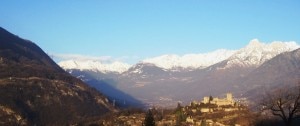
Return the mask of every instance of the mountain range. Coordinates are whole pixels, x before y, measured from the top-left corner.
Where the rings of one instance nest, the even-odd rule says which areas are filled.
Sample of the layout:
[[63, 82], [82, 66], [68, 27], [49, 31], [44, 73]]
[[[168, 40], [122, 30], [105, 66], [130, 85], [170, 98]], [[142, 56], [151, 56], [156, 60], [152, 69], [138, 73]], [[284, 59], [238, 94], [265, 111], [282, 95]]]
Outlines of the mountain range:
[[[112, 67], [115, 69], [105, 69], [99, 66], [109, 66], [112, 64], [106, 64], [96, 61], [63, 61], [58, 64], [68, 72], [74, 76], [81, 79], [101, 91], [107, 90], [101, 85], [109, 85], [113, 88], [120, 91], [129, 96], [150, 106], [155, 105], [167, 107], [176, 105], [176, 102], [180, 102], [187, 103], [193, 100], [201, 100], [202, 96], [209, 95], [218, 96], [227, 92], [233, 92], [236, 98], [246, 97], [250, 99], [258, 95], [257, 91], [263, 87], [265, 90], [277, 87], [286, 83], [295, 84], [299, 77], [299, 69], [298, 64], [299, 57], [290, 55], [296, 55], [299, 50], [299, 46], [294, 42], [283, 42], [277, 41], [267, 44], [261, 42], [257, 39], [252, 39], [247, 46], [238, 50], [228, 50], [222, 49], [210, 53], [200, 54], [190, 54], [181, 56], [175, 55], [164, 55], [143, 60], [133, 65], [129, 65], [125, 63], [119, 63], [119, 67]], [[105, 95], [115, 98], [119, 96], [106, 91]], [[121, 101], [132, 101], [123, 96]], [[288, 66], [282, 67], [276, 67], [284, 64]], [[280, 61], [274, 61], [286, 56]], [[94, 67], [93, 64], [99, 64]]]
[[213, 97], [222, 95], [228, 92], [232, 92], [236, 99], [243, 98], [247, 98], [251, 102], [255, 102], [266, 92], [287, 87], [293, 87], [300, 84], [300, 51], [299, 46], [294, 42], [283, 42], [277, 41], [267, 44], [261, 42], [257, 39], [252, 39], [247, 46], [238, 50], [229, 50], [221, 49], [213, 52], [201, 54], [189, 54], [181, 56], [175, 55], [164, 55], [152, 58], [145, 59], [133, 65], [120, 62], [104, 63], [97, 61], [90, 60], [84, 61], [70, 60], [61, 62], [57, 64], [39, 47], [35, 43], [17, 36], [0, 27], [0, 125], [84, 125], [99, 119], [107, 113], [119, 111], [115, 106], [122, 107], [149, 107], [153, 106], [170, 107], [174, 107], [179, 102], [186, 104], [194, 100], [201, 101], [203, 96], [212, 95]]
[[118, 111], [106, 97], [101, 93], [93, 88], [90, 87], [79, 79], [72, 76], [61, 68], [40, 48], [34, 43], [28, 40], [23, 39], [11, 33], [0, 27], [0, 93], [0, 125], [74, 125], [83, 124], [91, 119], [99, 118], [109, 112], [114, 112]]
[[[210, 66], [225, 60], [231, 60], [229, 63], [244, 65], [260, 65], [266, 61], [279, 54], [283, 52], [290, 51], [295, 49], [299, 47], [296, 42], [284, 42], [276, 41], [269, 44], [262, 43], [257, 39], [253, 39], [246, 47], [239, 50], [232, 50], [220, 49], [209, 53], [197, 54], [188, 54], [180, 56], [174, 54], [158, 56], [159, 57], [148, 58], [143, 60], [138, 63], [152, 64], [163, 69], [168, 70], [175, 70], [179, 68], [186, 69], [202, 69]], [[67, 60], [65, 61], [60, 61], [58, 64], [64, 69], [70, 69], [89, 70], [96, 71], [104, 73], [113, 72], [122, 73], [126, 71], [135, 65], [130, 65], [126, 63], [116, 61], [112, 63], [101, 63], [100, 61], [86, 60]]]

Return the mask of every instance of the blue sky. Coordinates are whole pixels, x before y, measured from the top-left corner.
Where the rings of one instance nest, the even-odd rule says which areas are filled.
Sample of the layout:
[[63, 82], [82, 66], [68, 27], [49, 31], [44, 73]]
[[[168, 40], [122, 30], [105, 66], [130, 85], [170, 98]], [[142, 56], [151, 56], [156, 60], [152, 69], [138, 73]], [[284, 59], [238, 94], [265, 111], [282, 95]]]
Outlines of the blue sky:
[[284, 41], [293, 41], [300, 42], [300, 1], [298, 0], [234, 0], [88, 0], [84, 1], [80, 0], [67, 1], [59, 0], [42, 1], [34, 0], [0, 0], [0, 26], [19, 36], [31, 40], [37, 44], [48, 53], [64, 55], [68, 54], [79, 55], [97, 56], [104, 59], [112, 58], [122, 60], [131, 63], [137, 62], [138, 60], [164, 54], [176, 54], [181, 55], [191, 53], [201, 53], [213, 51], [220, 48], [231, 49], [238, 49], [247, 45], [250, 40], [256, 38], [264, 42], [270, 42], [275, 40]]

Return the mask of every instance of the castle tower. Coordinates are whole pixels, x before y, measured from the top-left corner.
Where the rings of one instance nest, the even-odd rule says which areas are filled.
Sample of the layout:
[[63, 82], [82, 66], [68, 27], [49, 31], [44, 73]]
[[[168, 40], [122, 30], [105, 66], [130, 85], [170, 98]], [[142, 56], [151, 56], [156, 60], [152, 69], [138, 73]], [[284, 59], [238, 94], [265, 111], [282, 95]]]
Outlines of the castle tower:
[[232, 93], [227, 93], [227, 100], [229, 101], [233, 101], [233, 98]]

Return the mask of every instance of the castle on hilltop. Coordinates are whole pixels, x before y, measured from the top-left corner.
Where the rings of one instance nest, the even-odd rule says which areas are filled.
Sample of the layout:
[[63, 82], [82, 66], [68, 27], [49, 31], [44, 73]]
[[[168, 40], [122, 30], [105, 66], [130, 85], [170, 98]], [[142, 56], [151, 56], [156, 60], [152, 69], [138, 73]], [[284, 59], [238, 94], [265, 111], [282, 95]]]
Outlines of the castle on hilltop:
[[235, 101], [234, 101], [232, 93], [227, 93], [226, 96], [226, 98], [221, 98], [215, 97], [217, 98], [208, 97], [204, 97], [202, 103], [206, 104], [211, 103], [209, 104], [214, 104], [218, 106], [224, 106], [229, 105], [233, 106], [235, 103]]
[[[217, 125], [223, 126], [224, 125], [218, 122], [215, 122], [211, 120], [213, 118], [219, 118], [222, 120], [232, 118], [226, 115], [228, 115], [233, 114], [237, 116], [239, 115], [233, 112], [240, 111], [241, 111], [245, 109], [245, 107], [244, 107], [234, 100], [232, 93], [227, 93], [225, 98], [221, 98], [209, 96], [203, 97], [203, 100], [199, 101], [194, 101], [189, 104], [191, 105], [188, 105], [182, 108], [182, 112], [189, 117], [186, 118], [186, 123], [191, 124], [198, 125], [200, 126], [203, 122], [206, 124], [212, 125], [214, 122], [214, 126]], [[208, 118], [212, 118], [210, 120], [204, 120], [208, 117]]]

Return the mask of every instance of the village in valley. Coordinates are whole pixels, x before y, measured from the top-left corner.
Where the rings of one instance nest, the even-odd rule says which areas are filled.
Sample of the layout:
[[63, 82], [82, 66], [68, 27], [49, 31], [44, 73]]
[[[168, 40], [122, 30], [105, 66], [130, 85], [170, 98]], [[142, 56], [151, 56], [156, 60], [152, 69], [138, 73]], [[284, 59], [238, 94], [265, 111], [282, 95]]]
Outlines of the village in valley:
[[192, 101], [189, 105], [183, 106], [179, 103], [175, 109], [163, 109], [154, 107], [150, 109], [146, 114], [141, 110], [125, 110], [120, 113], [113, 115], [109, 115], [104, 118], [101, 123], [106, 126], [106, 125], [139, 126], [144, 125], [146, 118], [150, 118], [147, 116], [153, 116], [153, 120], [156, 126], [177, 126], [175, 125], [182, 126], [223, 126], [232, 125], [236, 126], [245, 125], [250, 125], [249, 116], [249, 112], [246, 106], [239, 101], [234, 99], [233, 95], [231, 93], [227, 93], [225, 98], [221, 98], [209, 96], [205, 97], [199, 101]]

